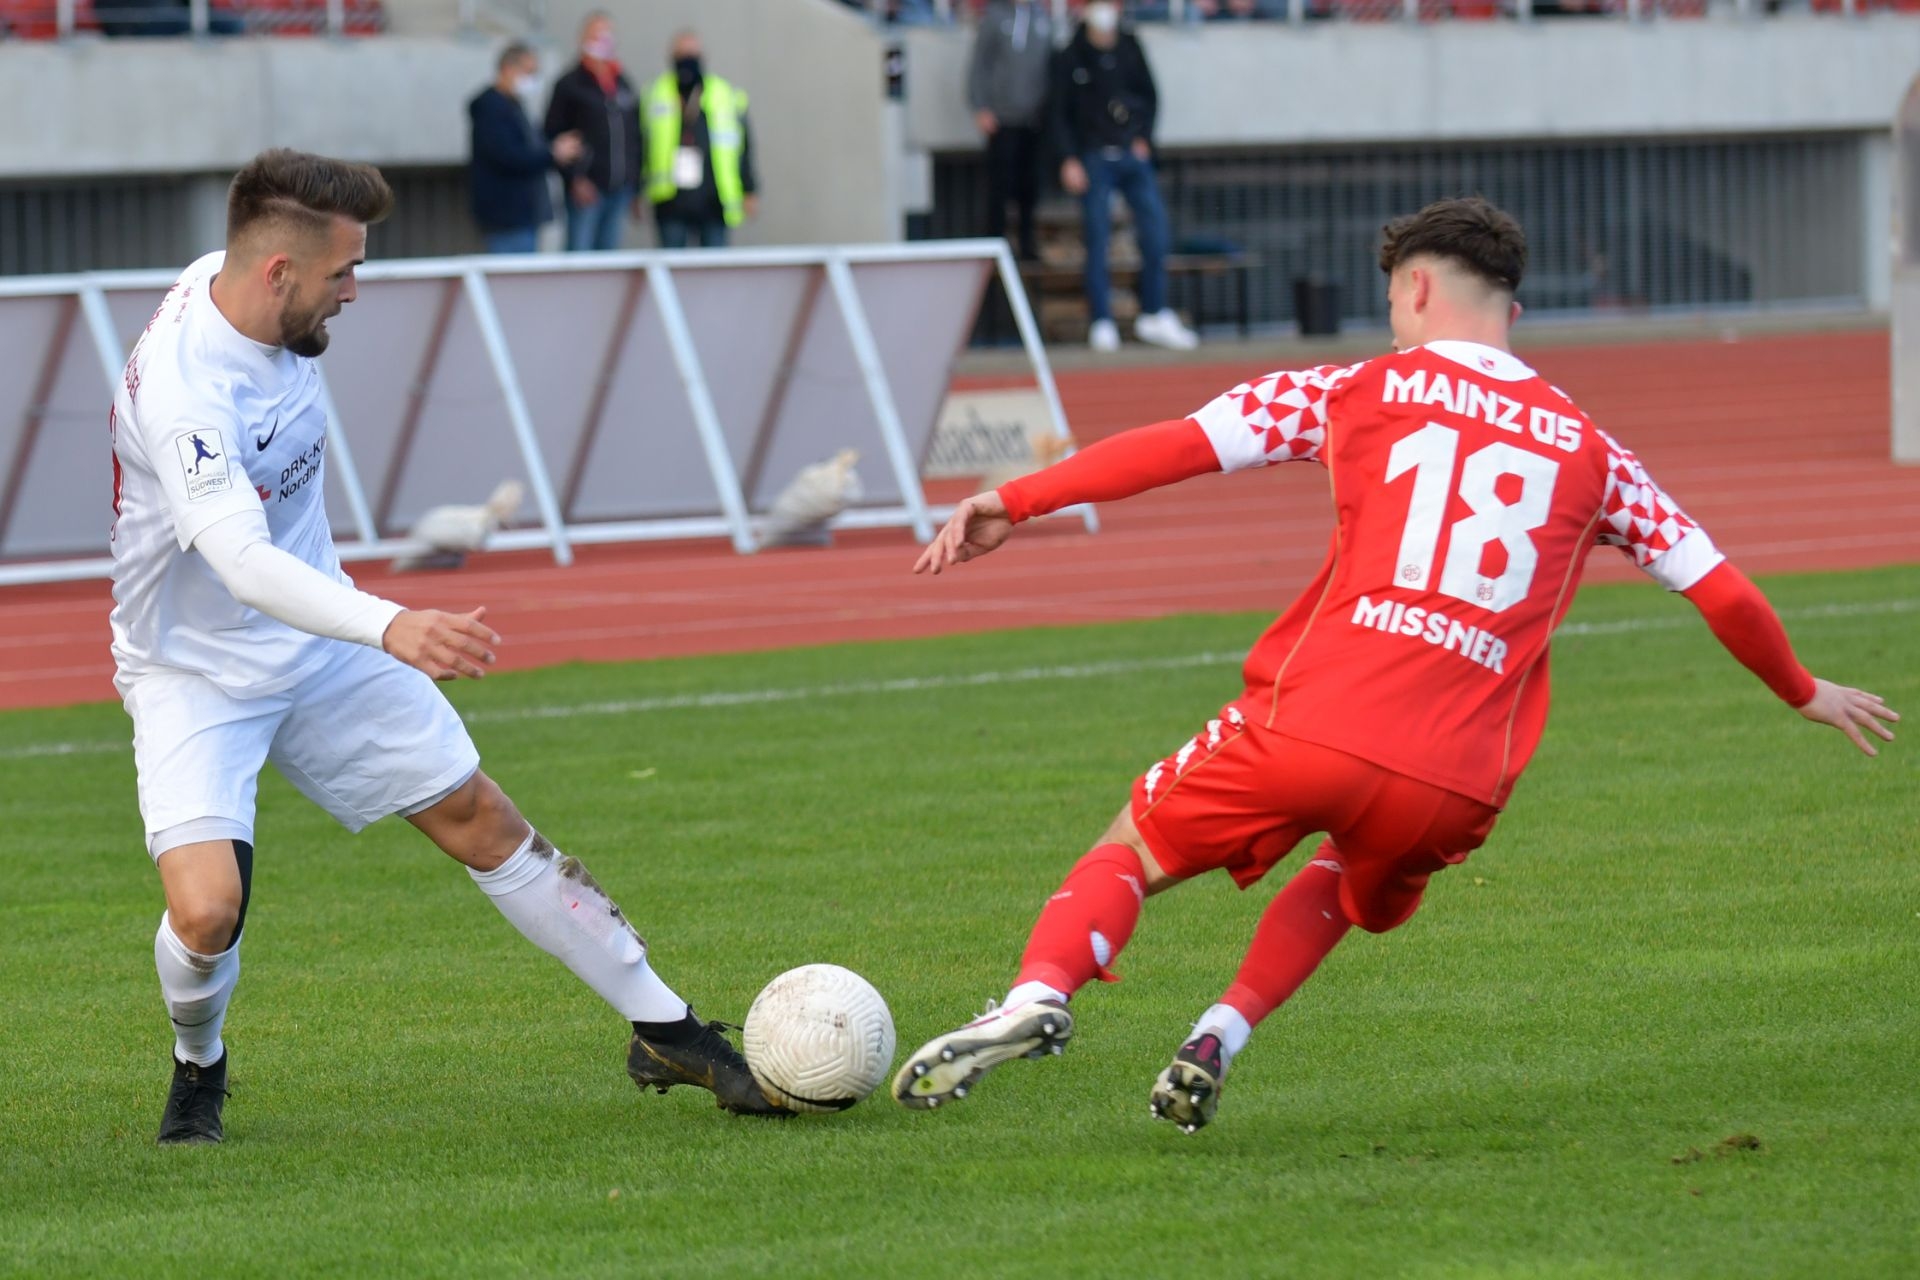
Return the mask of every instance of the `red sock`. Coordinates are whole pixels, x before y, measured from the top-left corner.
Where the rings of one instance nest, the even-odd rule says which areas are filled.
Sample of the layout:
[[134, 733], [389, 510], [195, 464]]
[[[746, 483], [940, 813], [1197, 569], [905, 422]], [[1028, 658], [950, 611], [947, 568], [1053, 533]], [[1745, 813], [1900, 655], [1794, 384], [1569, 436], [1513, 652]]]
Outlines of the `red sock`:
[[1125, 948], [1137, 921], [1144, 896], [1144, 869], [1138, 855], [1126, 845], [1115, 843], [1097, 847], [1077, 862], [1058, 891], [1046, 903], [1034, 927], [1022, 959], [1018, 982], [1041, 982], [1070, 995], [1094, 977], [1110, 982], [1119, 980], [1106, 966]]
[[1256, 1025], [1293, 994], [1351, 927], [1337, 899], [1342, 873], [1331, 866], [1332, 858], [1317, 857], [1292, 878], [1265, 910], [1235, 980], [1220, 999]]

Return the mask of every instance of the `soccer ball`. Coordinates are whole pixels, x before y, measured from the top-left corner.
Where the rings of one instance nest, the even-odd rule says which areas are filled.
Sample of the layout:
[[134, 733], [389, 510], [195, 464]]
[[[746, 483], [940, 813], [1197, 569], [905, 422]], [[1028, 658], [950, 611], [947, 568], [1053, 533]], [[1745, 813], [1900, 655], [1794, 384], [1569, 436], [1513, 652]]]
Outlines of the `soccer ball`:
[[878, 990], [856, 973], [833, 964], [809, 964], [778, 975], [758, 994], [746, 1016], [743, 1031], [744, 1055], [755, 1077], [779, 1100], [794, 1111], [823, 1112], [845, 1110], [873, 1091], [887, 1075], [895, 1050], [895, 1032], [890, 1013]]

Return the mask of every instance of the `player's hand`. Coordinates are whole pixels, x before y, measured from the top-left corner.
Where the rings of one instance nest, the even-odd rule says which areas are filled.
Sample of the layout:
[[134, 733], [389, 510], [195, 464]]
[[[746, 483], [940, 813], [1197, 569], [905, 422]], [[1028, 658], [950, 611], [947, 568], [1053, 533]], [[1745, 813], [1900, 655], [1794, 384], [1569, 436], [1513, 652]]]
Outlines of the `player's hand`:
[[1087, 173], [1082, 163], [1076, 158], [1069, 157], [1062, 163], [1060, 174], [1062, 187], [1068, 194], [1077, 196], [1085, 193], [1089, 186]]
[[1136, 159], [1143, 161], [1149, 161], [1152, 154], [1151, 145], [1146, 138], [1135, 138], [1131, 144], [1131, 150]]
[[461, 615], [434, 610], [407, 610], [397, 615], [387, 628], [382, 641], [384, 651], [439, 681], [461, 677], [480, 678], [485, 675], [485, 667], [494, 663], [495, 655], [490, 646], [500, 644], [500, 637], [482, 622], [487, 611], [482, 607]]
[[551, 143], [551, 153], [555, 162], [562, 167], [570, 166], [583, 155], [583, 139], [577, 131], [569, 131], [556, 136]]
[[993, 111], [985, 108], [975, 111], [974, 120], [978, 132], [984, 136], [989, 137], [996, 133], [999, 127], [999, 122], [997, 116]]
[[597, 204], [600, 198], [599, 188], [586, 176], [577, 176], [571, 181], [570, 188], [574, 205], [578, 207], [587, 207]]
[[913, 568], [916, 574], [930, 572], [937, 575], [945, 568], [986, 554], [1006, 542], [1014, 527], [1006, 508], [996, 491], [990, 490], [966, 499], [957, 505], [951, 517], [923, 551]]
[[1900, 715], [1888, 707], [1878, 695], [1815, 678], [1816, 691], [1810, 701], [1795, 709], [1808, 720], [1829, 725], [1843, 732], [1861, 752], [1871, 757], [1878, 754], [1877, 749], [1862, 733], [1863, 728], [1886, 741], [1893, 741], [1895, 736], [1887, 724], [1899, 722]]

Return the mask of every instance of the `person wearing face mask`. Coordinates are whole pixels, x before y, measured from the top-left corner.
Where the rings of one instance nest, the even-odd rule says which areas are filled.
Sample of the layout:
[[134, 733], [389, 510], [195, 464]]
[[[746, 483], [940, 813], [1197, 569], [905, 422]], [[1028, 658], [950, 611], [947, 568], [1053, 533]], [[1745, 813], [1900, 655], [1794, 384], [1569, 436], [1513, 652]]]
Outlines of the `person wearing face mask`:
[[670, 48], [671, 69], [653, 82], [646, 95], [648, 198], [654, 207], [661, 248], [725, 247], [732, 230], [757, 213], [757, 183], [753, 167], [746, 92], [704, 69], [700, 37], [690, 30], [676, 34]]
[[1108, 256], [1112, 196], [1117, 190], [1131, 208], [1141, 262], [1139, 281], [1140, 312], [1133, 330], [1139, 340], [1174, 349], [1193, 349], [1199, 340], [1166, 304], [1169, 221], [1157, 187], [1151, 139], [1157, 111], [1157, 93], [1143, 49], [1132, 32], [1121, 29], [1118, 5], [1109, 0], [1094, 0], [1085, 7], [1080, 27], [1054, 60], [1051, 123], [1054, 145], [1063, 159], [1059, 176], [1064, 190], [1082, 198], [1090, 345], [1097, 351], [1117, 351], [1121, 339], [1111, 313]]
[[529, 253], [535, 251], [538, 229], [553, 219], [548, 177], [555, 167], [566, 168], [579, 160], [583, 146], [578, 132], [569, 131], [547, 142], [535, 128], [523, 105], [538, 88], [537, 57], [529, 47], [518, 42], [507, 45], [498, 59], [496, 80], [468, 103], [471, 132], [470, 183], [473, 213], [489, 253]]
[[606, 250], [620, 248], [623, 220], [630, 205], [636, 209], [643, 159], [637, 114], [638, 100], [617, 59], [613, 23], [605, 12], [593, 12], [582, 25], [579, 62], [555, 83], [545, 119], [545, 133], [551, 140], [571, 131], [578, 133], [583, 143], [580, 155], [566, 168], [567, 246], [568, 250]]

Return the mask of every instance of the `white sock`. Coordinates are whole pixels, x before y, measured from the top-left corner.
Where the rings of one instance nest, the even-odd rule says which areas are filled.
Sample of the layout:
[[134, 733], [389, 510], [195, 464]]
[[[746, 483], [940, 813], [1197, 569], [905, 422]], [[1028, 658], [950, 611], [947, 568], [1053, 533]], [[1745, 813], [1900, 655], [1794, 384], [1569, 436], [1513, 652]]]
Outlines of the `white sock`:
[[689, 1006], [653, 973], [646, 959], [646, 944], [578, 861], [561, 853], [534, 831], [513, 855], [492, 872], [468, 871], [504, 916], [532, 942], [562, 962], [629, 1021], [674, 1022], [686, 1016]]
[[1247, 1044], [1252, 1033], [1252, 1026], [1239, 1011], [1226, 1004], [1215, 1004], [1207, 1009], [1196, 1023], [1189, 1040], [1207, 1033], [1215, 1034], [1221, 1042], [1223, 1069], [1230, 1066], [1232, 1060]]
[[187, 948], [173, 930], [164, 912], [155, 940], [155, 960], [164, 999], [176, 1034], [176, 1058], [202, 1066], [212, 1066], [226, 1053], [221, 1035], [224, 1018], [239, 972], [239, 943], [215, 956], [202, 955]]
[[1069, 995], [1039, 981], [1028, 981], [1016, 985], [1010, 990], [1002, 1007], [1010, 1009], [1022, 1004], [1038, 1000], [1050, 1000], [1066, 1003], [1069, 999]]

